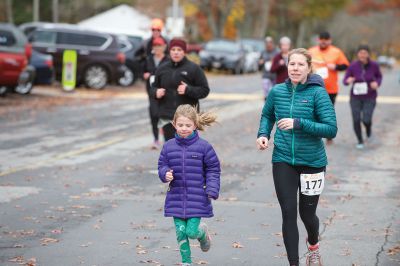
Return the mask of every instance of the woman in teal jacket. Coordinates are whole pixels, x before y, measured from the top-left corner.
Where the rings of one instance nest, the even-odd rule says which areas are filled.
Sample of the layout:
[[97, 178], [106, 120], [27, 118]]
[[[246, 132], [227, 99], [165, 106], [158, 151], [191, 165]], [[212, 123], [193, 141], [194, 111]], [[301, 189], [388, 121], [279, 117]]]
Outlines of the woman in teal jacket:
[[337, 131], [336, 115], [332, 104], [324, 86], [323, 80], [318, 75], [312, 74], [311, 56], [306, 49], [300, 48], [290, 51], [288, 58], [288, 73], [289, 77], [286, 81], [273, 87], [263, 108], [260, 123], [257, 139], [257, 145], [260, 150], [267, 149], [272, 129], [276, 123], [277, 127], [274, 137], [274, 147], [272, 159], [273, 167], [273, 176], [275, 188], [282, 213], [282, 228], [284, 241], [290, 265], [299, 265], [299, 235], [297, 225], [297, 192], [300, 188], [299, 199], [299, 213], [307, 231], [308, 252], [306, 261], [307, 265], [321, 265], [321, 258], [318, 241], [319, 233], [319, 222], [316, 212], [319, 196], [323, 189], [327, 159], [322, 138], [335, 138]]

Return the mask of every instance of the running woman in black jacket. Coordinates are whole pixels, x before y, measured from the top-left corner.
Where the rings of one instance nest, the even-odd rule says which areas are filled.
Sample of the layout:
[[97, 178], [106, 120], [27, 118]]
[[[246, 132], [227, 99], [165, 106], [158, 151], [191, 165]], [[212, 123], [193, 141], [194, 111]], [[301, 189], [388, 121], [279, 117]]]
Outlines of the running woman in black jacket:
[[164, 135], [166, 141], [174, 137], [175, 130], [170, 122], [173, 118], [175, 112], [178, 106], [182, 104], [188, 104], [199, 107], [199, 99], [206, 98], [210, 91], [206, 77], [203, 71], [198, 65], [187, 59], [185, 55], [186, 51], [186, 42], [181, 39], [174, 39], [170, 41], [169, 47], [170, 61], [163, 64], [157, 69], [154, 82], [151, 90], [152, 96], [159, 100], [159, 127], [163, 127]]

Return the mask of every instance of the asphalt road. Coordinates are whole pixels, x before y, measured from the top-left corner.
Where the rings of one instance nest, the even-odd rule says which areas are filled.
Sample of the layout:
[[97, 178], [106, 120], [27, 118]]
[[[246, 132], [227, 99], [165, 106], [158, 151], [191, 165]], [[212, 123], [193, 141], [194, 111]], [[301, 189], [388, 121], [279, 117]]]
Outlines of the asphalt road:
[[[172, 219], [163, 217], [162, 209], [166, 187], [157, 177], [156, 167], [159, 151], [150, 150], [151, 138], [146, 99], [142, 86], [127, 89], [111, 88], [98, 92], [79, 90], [74, 93], [62, 93], [56, 88], [35, 88], [29, 97], [10, 96], [0, 101], [0, 265], [7, 265], [162, 265], [175, 265], [180, 262]], [[343, 88], [336, 106], [339, 128], [339, 132], [333, 146], [327, 147], [329, 160], [327, 182], [318, 210], [321, 226], [321, 246], [325, 266], [364, 265], [400, 265], [400, 172], [398, 150], [400, 146], [400, 96], [399, 69], [385, 72], [373, 126], [375, 139], [361, 151], [355, 149], [356, 140], [352, 128], [347, 88]], [[212, 74], [208, 76], [213, 93], [201, 103], [203, 109], [217, 108], [220, 123], [200, 134], [214, 145], [222, 163], [222, 181], [221, 198], [213, 204], [215, 217], [206, 220], [213, 235], [212, 249], [207, 253], [202, 253], [194, 240], [192, 250], [195, 264], [220, 265], [287, 265], [281, 233], [281, 215], [274, 190], [271, 173], [271, 151], [256, 151], [255, 140], [262, 103], [260, 75], [228, 76]], [[305, 253], [305, 230], [299, 220], [301, 254]]]

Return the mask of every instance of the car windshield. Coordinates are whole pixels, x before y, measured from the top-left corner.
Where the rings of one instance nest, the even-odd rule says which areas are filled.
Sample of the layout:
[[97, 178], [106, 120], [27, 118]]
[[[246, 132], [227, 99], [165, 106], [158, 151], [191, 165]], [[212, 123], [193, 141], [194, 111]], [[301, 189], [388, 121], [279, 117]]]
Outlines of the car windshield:
[[217, 51], [233, 53], [237, 53], [240, 51], [240, 47], [237, 43], [225, 41], [212, 41], [208, 43], [207, 44], [205, 48], [205, 49], [211, 51]]
[[244, 39], [241, 41], [243, 45], [249, 45], [253, 47], [253, 50], [259, 51], [260, 52], [264, 50], [264, 45], [263, 41], [259, 40], [245, 39]]

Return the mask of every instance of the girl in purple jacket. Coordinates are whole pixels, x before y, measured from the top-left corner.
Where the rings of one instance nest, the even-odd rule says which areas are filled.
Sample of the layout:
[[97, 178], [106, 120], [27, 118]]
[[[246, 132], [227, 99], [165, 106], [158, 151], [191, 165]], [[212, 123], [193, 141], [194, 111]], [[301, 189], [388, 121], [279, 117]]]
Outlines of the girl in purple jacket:
[[370, 51], [369, 47], [366, 45], [360, 45], [357, 51], [357, 60], [351, 63], [345, 74], [343, 81], [345, 85], [351, 85], [350, 104], [352, 112], [354, 130], [358, 140], [357, 149], [364, 149], [364, 144], [361, 127], [361, 122], [365, 125], [366, 133], [368, 140], [372, 135], [371, 127], [372, 125], [372, 116], [376, 105], [377, 91], [382, 81], [382, 75], [378, 64], [370, 59], [369, 55]]
[[219, 197], [220, 181], [220, 162], [212, 146], [206, 141], [199, 137], [197, 130], [202, 130], [216, 121], [216, 117], [214, 113], [208, 112], [199, 114], [193, 106], [185, 104], [178, 107], [175, 113], [172, 123], [176, 130], [175, 138], [171, 139], [165, 143], [160, 154], [158, 165], [159, 178], [165, 183], [170, 182], [166, 196], [164, 217], [173, 217], [175, 225], [177, 238], [182, 259], [182, 265], [191, 265], [192, 261], [190, 248], [189, 239], [197, 239], [200, 243], [201, 250], [205, 252], [210, 249], [211, 241], [207, 227], [204, 223], [200, 224], [201, 217], [209, 218], [213, 216], [211, 199], [215, 200]]

